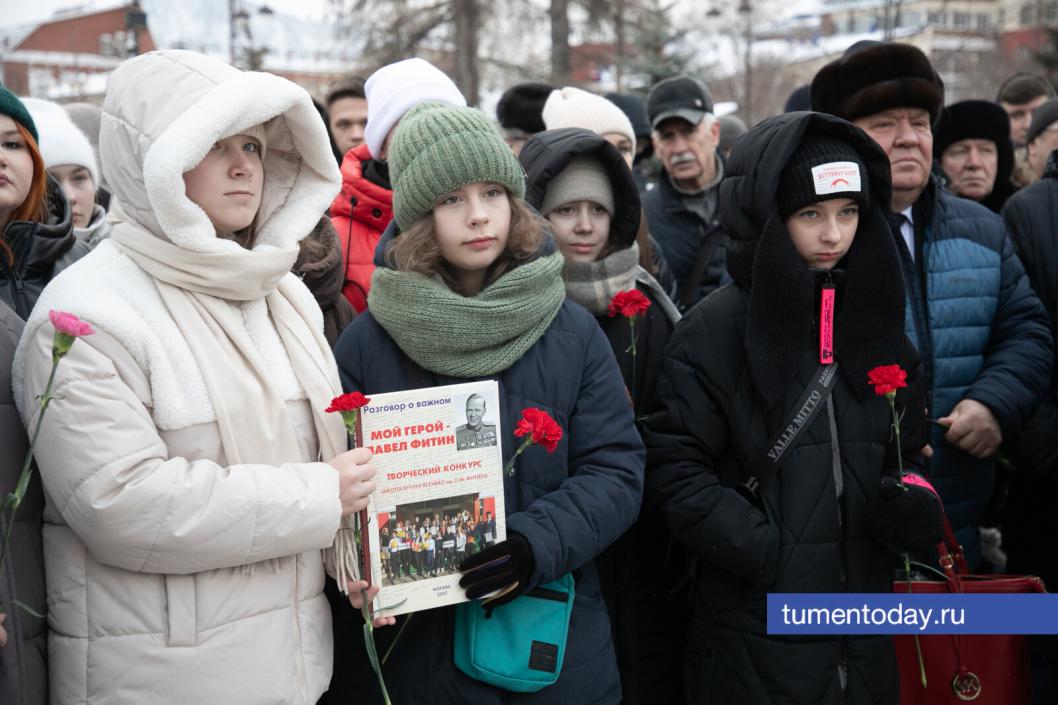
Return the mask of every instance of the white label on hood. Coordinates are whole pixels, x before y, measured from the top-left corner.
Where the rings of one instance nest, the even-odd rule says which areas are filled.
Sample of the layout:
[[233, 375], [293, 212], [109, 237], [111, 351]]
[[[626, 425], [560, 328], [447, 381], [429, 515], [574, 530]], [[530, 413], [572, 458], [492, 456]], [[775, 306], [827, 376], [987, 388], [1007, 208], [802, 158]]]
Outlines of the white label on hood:
[[811, 168], [816, 195], [825, 195], [842, 192], [861, 192], [861, 178], [858, 164], [853, 162], [831, 162]]

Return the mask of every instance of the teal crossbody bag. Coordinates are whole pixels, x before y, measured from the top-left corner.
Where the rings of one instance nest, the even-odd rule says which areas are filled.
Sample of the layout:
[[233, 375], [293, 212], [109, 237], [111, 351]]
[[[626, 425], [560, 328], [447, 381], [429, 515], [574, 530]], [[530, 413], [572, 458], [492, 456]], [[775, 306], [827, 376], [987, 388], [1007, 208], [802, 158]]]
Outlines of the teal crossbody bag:
[[459, 604], [455, 607], [454, 658], [456, 667], [470, 677], [513, 692], [535, 692], [558, 681], [563, 662], [574, 598], [574, 578], [568, 573], [554, 581], [537, 587], [507, 604], [496, 607], [488, 618], [477, 600]]

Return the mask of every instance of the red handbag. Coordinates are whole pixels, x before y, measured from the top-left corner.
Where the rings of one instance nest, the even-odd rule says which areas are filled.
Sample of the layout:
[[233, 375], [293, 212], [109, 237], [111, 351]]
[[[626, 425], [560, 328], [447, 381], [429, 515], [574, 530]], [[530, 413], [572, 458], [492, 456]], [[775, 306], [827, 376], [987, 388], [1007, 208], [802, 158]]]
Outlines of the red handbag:
[[[1028, 644], [1026, 635], [917, 635], [927, 683], [923, 686], [915, 635], [896, 635], [894, 639], [900, 676], [900, 705], [944, 705], [973, 702], [979, 705], [1030, 705], [1032, 700]], [[1040, 578], [1034, 576], [976, 575], [969, 573], [962, 548], [957, 542], [948, 520], [944, 517], [944, 541], [937, 545], [942, 573], [928, 566], [921, 566], [937, 573], [943, 580], [894, 581], [894, 593], [1042, 593], [1046, 591]]]

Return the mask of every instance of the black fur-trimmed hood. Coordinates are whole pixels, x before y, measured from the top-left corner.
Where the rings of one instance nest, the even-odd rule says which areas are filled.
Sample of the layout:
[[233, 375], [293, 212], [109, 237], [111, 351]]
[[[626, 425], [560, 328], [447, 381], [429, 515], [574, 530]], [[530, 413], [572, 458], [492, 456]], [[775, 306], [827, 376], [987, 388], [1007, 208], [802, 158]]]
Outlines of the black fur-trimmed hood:
[[589, 156], [598, 159], [609, 176], [614, 198], [614, 212], [611, 224], [611, 237], [616, 245], [622, 249], [632, 246], [635, 241], [641, 214], [641, 203], [634, 176], [616, 148], [601, 136], [589, 130], [580, 128], [563, 128], [539, 133], [528, 140], [523, 147], [519, 159], [526, 173], [526, 201], [536, 209], [540, 210], [546, 195], [548, 186], [576, 157]]
[[812, 334], [818, 273], [808, 267], [797, 252], [776, 203], [781, 174], [806, 135], [822, 134], [847, 142], [857, 153], [865, 166], [870, 205], [862, 210], [856, 236], [847, 255], [836, 266], [844, 270], [835, 335], [835, 350], [841, 369], [857, 394], [867, 395], [867, 369], [898, 360], [904, 345], [904, 287], [896, 246], [886, 217], [891, 197], [889, 161], [879, 146], [864, 131], [843, 120], [821, 113], [793, 112], [764, 120], [737, 142], [727, 163], [727, 175], [719, 189], [720, 217], [730, 240], [727, 250], [727, 267], [734, 281], [751, 291], [745, 343], [756, 390], [769, 405], [779, 398], [797, 368], [799, 357]]

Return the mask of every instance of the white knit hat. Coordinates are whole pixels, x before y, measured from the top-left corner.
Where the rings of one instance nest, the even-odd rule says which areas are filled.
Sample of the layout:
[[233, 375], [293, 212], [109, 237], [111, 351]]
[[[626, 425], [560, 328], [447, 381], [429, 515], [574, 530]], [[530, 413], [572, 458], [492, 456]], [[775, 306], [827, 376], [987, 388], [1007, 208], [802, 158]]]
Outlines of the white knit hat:
[[459, 107], [465, 107], [467, 103], [464, 96], [448, 76], [428, 62], [419, 58], [412, 58], [384, 66], [373, 73], [365, 82], [365, 92], [368, 105], [368, 120], [365, 130], [365, 141], [372, 156], [377, 157], [389, 132], [411, 107], [426, 101], [437, 100]]
[[590, 130], [600, 135], [611, 133], [618, 133], [628, 138], [632, 144], [634, 153], [636, 139], [631, 122], [624, 112], [612, 102], [601, 96], [573, 87], [564, 87], [551, 93], [543, 109], [543, 120], [548, 130], [571, 127], [577, 127]]
[[99, 187], [100, 175], [94, 152], [88, 138], [73, 122], [64, 109], [58, 104], [48, 101], [32, 98], [21, 98], [30, 113], [40, 136], [40, 152], [46, 168], [65, 165], [76, 165], [86, 168], [90, 173], [94, 184]]

